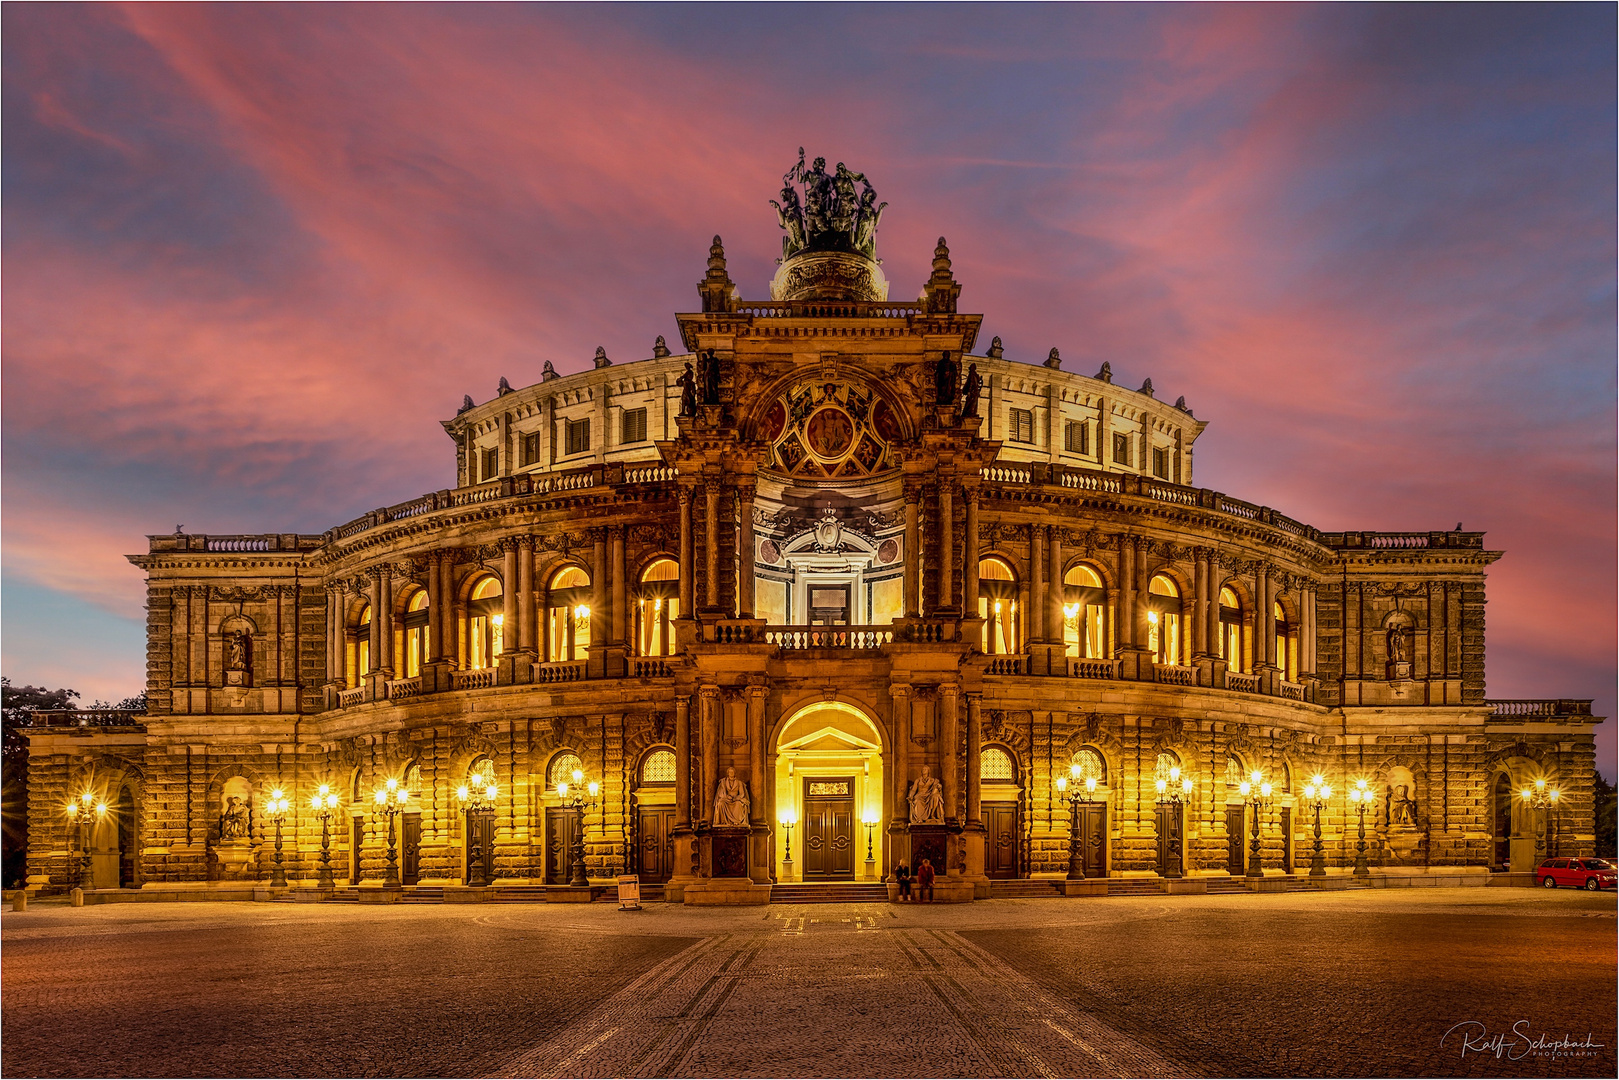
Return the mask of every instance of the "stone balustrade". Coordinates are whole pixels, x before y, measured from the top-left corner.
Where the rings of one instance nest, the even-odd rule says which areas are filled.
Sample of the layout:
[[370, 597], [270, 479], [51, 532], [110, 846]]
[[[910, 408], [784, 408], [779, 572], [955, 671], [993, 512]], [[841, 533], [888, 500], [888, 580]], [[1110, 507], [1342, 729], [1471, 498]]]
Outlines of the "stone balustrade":
[[765, 641], [785, 650], [817, 648], [853, 649], [876, 649], [895, 640], [892, 626], [851, 626], [772, 626], [765, 629]]
[[1498, 719], [1573, 716], [1591, 716], [1593, 700], [1585, 699], [1494, 699], [1484, 702], [1490, 709], [1493, 717]]

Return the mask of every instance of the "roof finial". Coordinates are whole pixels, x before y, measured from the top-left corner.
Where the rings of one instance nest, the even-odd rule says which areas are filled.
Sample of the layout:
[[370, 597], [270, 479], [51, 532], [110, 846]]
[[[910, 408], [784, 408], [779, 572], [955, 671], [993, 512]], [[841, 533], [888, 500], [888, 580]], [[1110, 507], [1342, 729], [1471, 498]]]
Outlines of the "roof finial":
[[470, 395], [464, 395], [462, 405], [457, 411], [457, 416], [475, 407], [473, 400]]
[[552, 361], [546, 360], [543, 365], [541, 377], [542, 381], [548, 381], [561, 377], [556, 370]]
[[1110, 362], [1103, 361], [1099, 371], [1095, 377], [1096, 379], [1105, 383], [1112, 383], [1112, 372]]
[[659, 359], [667, 357], [671, 354], [666, 344], [664, 336], [658, 335], [655, 341], [653, 349], [653, 357]]
[[1044, 366], [1053, 370], [1060, 369], [1062, 362], [1057, 348], [1053, 346], [1044, 362]]
[[708, 260], [708, 269], [704, 279], [698, 286], [704, 312], [721, 312], [733, 309], [737, 298], [737, 291], [727, 272], [726, 260], [721, 237], [717, 234], [713, 237]]
[[610, 366], [611, 362], [606, 353], [604, 347], [598, 345], [593, 359], [594, 367], [598, 369]]
[[928, 313], [954, 314], [961, 287], [953, 277], [949, 250], [945, 238], [941, 235], [936, 246], [932, 266], [932, 273], [923, 290], [923, 300]]
[[499, 378], [497, 386], [497, 396], [502, 396], [514, 392], [505, 376]]
[[1001, 340], [998, 336], [993, 337], [989, 348], [986, 354], [989, 358], [998, 359], [1002, 359], [1004, 351]]
[[1145, 380], [1139, 392], [1151, 397], [1155, 394], [1152, 381], [1148, 376]]

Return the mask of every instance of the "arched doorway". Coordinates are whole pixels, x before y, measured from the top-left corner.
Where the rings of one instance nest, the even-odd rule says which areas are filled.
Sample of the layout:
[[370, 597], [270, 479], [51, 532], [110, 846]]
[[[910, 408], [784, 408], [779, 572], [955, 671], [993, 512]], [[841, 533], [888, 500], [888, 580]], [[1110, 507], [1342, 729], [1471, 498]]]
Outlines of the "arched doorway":
[[981, 811], [985, 834], [985, 874], [992, 879], [1014, 879], [1021, 876], [1021, 834], [1019, 808], [1021, 790], [1018, 767], [1011, 751], [1004, 746], [992, 745], [983, 748], [980, 755]]
[[118, 861], [117, 882], [118, 888], [139, 888], [138, 851], [138, 830], [137, 803], [131, 786], [126, 782], [120, 789], [113, 811], [117, 826], [117, 851]]
[[774, 814], [779, 825], [793, 824], [790, 837], [780, 832], [773, 857], [778, 861], [778, 881], [880, 880], [888, 859], [886, 837], [881, 827], [886, 818], [885, 775], [880, 730], [860, 709], [840, 702], [818, 702], [795, 711], [779, 728], [774, 749]]
[[1511, 859], [1510, 845], [1512, 836], [1513, 802], [1513, 791], [1509, 776], [1503, 772], [1496, 775], [1493, 787], [1492, 797], [1493, 845], [1492, 869], [1503, 871], [1510, 869]]

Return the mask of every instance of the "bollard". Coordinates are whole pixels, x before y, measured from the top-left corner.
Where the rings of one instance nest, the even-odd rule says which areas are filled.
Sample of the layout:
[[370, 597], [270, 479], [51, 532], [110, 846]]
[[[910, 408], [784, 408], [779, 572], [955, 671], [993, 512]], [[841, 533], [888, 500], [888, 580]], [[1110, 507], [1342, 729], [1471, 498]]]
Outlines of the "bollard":
[[15, 912], [26, 911], [27, 907], [27, 894], [25, 889], [20, 889], [15, 891], [13, 895], [11, 909]]
[[84, 892], [82, 888], [76, 887], [70, 891], [70, 902], [72, 907], [82, 907], [84, 904]]

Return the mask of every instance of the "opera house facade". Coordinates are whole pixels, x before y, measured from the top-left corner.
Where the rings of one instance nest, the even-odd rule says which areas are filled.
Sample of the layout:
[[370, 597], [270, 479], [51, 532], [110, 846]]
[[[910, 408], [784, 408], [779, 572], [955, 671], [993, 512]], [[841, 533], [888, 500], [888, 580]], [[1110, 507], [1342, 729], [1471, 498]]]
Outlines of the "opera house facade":
[[318, 535], [156, 535], [132, 562], [147, 575], [147, 713], [58, 714], [30, 730], [31, 889], [120, 889], [441, 889], [458, 895], [526, 887], [588, 897], [626, 873], [672, 902], [749, 904], [813, 886], [880, 888], [899, 864], [933, 863], [941, 901], [1102, 882], [1356, 881], [1374, 885], [1469, 880], [1592, 849], [1593, 715], [1585, 700], [1496, 701], [1486, 698], [1486, 571], [1499, 556], [1478, 532], [1324, 532], [1269, 507], [1195, 485], [1195, 444], [1206, 423], [1153, 391], [1065, 369], [1057, 350], [1028, 362], [980, 339], [981, 315], [966, 313], [943, 238], [917, 301], [894, 302], [874, 248], [880, 205], [860, 175], [799, 161], [776, 203], [784, 250], [766, 301], [742, 300], [716, 236], [692, 313], [677, 314], [678, 349], [558, 375], [466, 405], [443, 426], [454, 449], [453, 485], [372, 511]]

